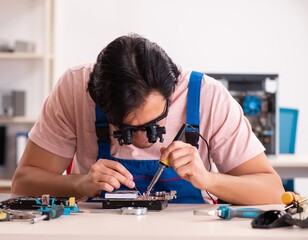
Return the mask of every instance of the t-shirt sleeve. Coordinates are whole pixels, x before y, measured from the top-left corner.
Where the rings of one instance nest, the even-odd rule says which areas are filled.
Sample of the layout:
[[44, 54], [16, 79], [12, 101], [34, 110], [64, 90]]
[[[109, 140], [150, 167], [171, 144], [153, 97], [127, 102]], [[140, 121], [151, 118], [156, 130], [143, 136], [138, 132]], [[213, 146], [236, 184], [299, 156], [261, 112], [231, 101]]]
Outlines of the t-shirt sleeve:
[[241, 107], [238, 102], [234, 99], [223, 85], [217, 81], [210, 78], [208, 81], [209, 87], [205, 90], [210, 92], [208, 99], [204, 99], [206, 102], [205, 106], [209, 111], [205, 111], [210, 115], [206, 117], [208, 122], [205, 124], [208, 124], [207, 128], [209, 132], [209, 141], [212, 159], [220, 173], [225, 173], [245, 162], [263, 152], [264, 152], [265, 148], [252, 131], [251, 126], [248, 120], [244, 115]]
[[52, 153], [62, 157], [73, 158], [76, 148], [76, 136], [74, 114], [73, 87], [72, 76], [69, 70], [64, 73], [47, 99], [44, 104], [38, 119], [34, 126], [29, 133], [29, 137], [34, 143]]

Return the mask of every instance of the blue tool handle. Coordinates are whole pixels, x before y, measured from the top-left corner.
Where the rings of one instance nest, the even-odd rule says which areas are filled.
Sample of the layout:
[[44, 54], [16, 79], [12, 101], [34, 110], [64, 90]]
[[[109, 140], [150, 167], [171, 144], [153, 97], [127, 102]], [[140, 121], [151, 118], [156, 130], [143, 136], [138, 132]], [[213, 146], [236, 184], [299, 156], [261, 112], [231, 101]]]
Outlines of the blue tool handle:
[[53, 206], [49, 209], [45, 211], [42, 212], [42, 215], [46, 215], [47, 217], [46, 216], [45, 220], [48, 220], [60, 217], [62, 214], [63, 216], [64, 208], [60, 205], [55, 205]]
[[258, 216], [259, 214], [265, 212], [261, 209], [257, 208], [232, 208], [228, 206], [220, 206], [217, 210], [221, 211], [220, 212], [219, 217], [229, 220], [233, 218], [233, 217], [250, 218], [254, 218]]
[[230, 209], [231, 213], [233, 210], [233, 214], [231, 214], [231, 217], [236, 217], [249, 218], [253, 218], [257, 217], [260, 213], [264, 212], [264, 211], [258, 208], [237, 208], [235, 209]]

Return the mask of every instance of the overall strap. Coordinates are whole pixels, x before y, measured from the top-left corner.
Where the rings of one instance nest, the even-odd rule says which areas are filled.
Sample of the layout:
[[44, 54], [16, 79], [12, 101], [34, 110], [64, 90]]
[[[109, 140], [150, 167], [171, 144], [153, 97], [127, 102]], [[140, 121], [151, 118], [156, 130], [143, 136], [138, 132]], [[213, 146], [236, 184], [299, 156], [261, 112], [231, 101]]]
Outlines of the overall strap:
[[[188, 88], [187, 108], [186, 113], [186, 123], [190, 125], [199, 132], [200, 116], [200, 98], [201, 86], [203, 77], [203, 73], [192, 71], [190, 76]], [[187, 142], [194, 146], [198, 147], [199, 134], [193, 130], [190, 126], [188, 126], [185, 133], [186, 142]]]
[[109, 127], [108, 120], [106, 114], [103, 113], [97, 104], [96, 103], [95, 111], [96, 115], [96, 119], [95, 123], [96, 133], [98, 140], [97, 139], [98, 145], [98, 153], [97, 160], [101, 158], [108, 159], [110, 159], [110, 144], [109, 131]]

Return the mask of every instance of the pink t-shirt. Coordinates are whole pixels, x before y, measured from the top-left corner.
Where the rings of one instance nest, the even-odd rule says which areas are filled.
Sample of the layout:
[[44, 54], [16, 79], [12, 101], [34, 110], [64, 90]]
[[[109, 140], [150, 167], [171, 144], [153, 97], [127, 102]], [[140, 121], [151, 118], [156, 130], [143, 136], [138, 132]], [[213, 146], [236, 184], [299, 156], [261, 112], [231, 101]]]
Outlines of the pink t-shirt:
[[[44, 104], [41, 114], [29, 134], [30, 139], [39, 146], [59, 156], [74, 159], [73, 171], [87, 174], [91, 165], [95, 163], [98, 150], [95, 128], [95, 105], [87, 90], [87, 85], [93, 64], [74, 67], [65, 72]], [[241, 107], [232, 97], [221, 83], [205, 75], [203, 76], [200, 105], [200, 132], [210, 145], [211, 159], [216, 166], [219, 172], [225, 173], [266, 150], [251, 130], [251, 126], [242, 111]], [[111, 137], [111, 155], [117, 158], [143, 160], [152, 160], [160, 158], [160, 148], [169, 145], [186, 119], [186, 108], [188, 84], [191, 71], [181, 70], [179, 82], [171, 98], [171, 102], [166, 122], [166, 132], [163, 143], [158, 142], [149, 148], [140, 149], [132, 145], [120, 146], [115, 138]], [[199, 153], [208, 169], [207, 151], [206, 144], [200, 138], [199, 143]]]

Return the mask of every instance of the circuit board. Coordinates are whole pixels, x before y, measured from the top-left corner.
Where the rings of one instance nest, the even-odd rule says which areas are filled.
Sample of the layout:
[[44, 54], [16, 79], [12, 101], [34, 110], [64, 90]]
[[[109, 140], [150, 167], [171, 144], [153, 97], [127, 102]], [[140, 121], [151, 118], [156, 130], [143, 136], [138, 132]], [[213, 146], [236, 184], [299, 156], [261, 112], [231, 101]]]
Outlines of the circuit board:
[[[145, 207], [149, 210], [157, 210], [157, 211], [165, 209], [168, 205], [168, 201], [176, 198], [176, 191], [164, 192], [154, 192], [149, 195], [142, 195], [137, 191], [125, 190], [121, 190], [110, 193], [105, 194], [105, 197], [98, 197], [92, 198], [92, 201], [97, 202], [102, 202], [102, 209], [116, 209], [126, 207]], [[40, 208], [41, 204], [44, 200], [43, 198], [18, 196], [8, 196], [0, 202], [0, 208], [5, 209], [9, 208], [13, 210], [36, 210]], [[56, 205], [69, 206], [69, 198], [65, 197], [49, 198], [47, 205]]]
[[102, 201], [102, 209], [114, 209], [126, 207], [145, 207], [149, 210], [157, 210], [157, 211], [165, 209], [167, 206], [169, 201], [176, 198], [176, 191], [164, 192], [155, 192], [148, 195], [144, 195], [138, 194], [138, 191], [133, 191], [129, 190], [125, 191], [116, 191], [112, 193], [108, 193], [104, 198], [97, 198], [93, 200]]
[[[43, 198], [39, 197], [32, 197], [18, 196], [14, 196], [12, 195], [11, 197], [7, 197], [7, 199], [3, 199], [0, 203], [0, 208], [3, 209], [22, 210], [36, 210], [40, 208], [41, 207], [41, 203], [44, 201]], [[68, 206], [69, 204], [69, 198], [67, 197], [61, 197], [59, 198], [52, 198], [48, 199], [48, 203], [45, 204], [49, 205], [57, 205]]]

